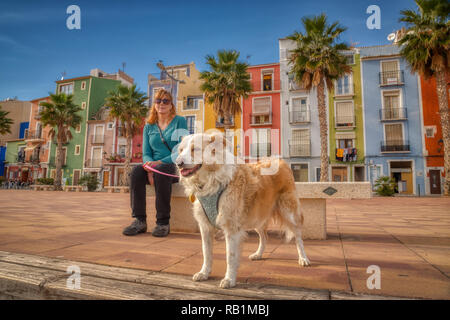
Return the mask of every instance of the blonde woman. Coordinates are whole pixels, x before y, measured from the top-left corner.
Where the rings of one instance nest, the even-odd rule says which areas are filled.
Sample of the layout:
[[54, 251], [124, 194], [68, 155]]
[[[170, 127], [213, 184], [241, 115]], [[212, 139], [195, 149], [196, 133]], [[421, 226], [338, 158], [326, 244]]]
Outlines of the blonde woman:
[[158, 171], [170, 174], [176, 174], [176, 168], [172, 159], [176, 159], [178, 144], [181, 140], [181, 135], [178, 139], [172, 140], [173, 135], [175, 130], [183, 129], [184, 135], [188, 135], [186, 119], [182, 116], [176, 115], [176, 111], [172, 96], [168, 91], [161, 89], [156, 93], [149, 117], [143, 131], [143, 165], [138, 165], [132, 170], [130, 182], [130, 196], [132, 212], [132, 217], [135, 218], [132, 224], [123, 230], [123, 234], [129, 236], [147, 232], [146, 215], [146, 184], [152, 184], [155, 188], [156, 226], [151, 235], [157, 237], [166, 237], [170, 232], [170, 203], [172, 188], [172, 183], [177, 182], [177, 178], [155, 173], [144, 167], [145, 164], [149, 165]]

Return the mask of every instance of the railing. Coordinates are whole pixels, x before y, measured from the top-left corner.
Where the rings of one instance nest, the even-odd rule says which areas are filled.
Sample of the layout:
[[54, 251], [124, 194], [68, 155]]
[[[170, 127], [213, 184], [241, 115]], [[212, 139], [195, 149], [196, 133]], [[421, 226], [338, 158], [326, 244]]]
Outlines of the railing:
[[90, 162], [90, 167], [97, 168], [101, 167], [102, 165], [102, 159], [98, 159], [95, 158], [91, 159], [90, 158], [89, 164]]
[[34, 130], [32, 131], [28, 130], [25, 135], [25, 140], [38, 139], [44, 139], [42, 135], [42, 130]]
[[355, 121], [355, 117], [354, 115], [352, 116], [336, 116], [336, 127], [354, 127], [356, 122]]
[[251, 125], [271, 125], [272, 123], [272, 113], [270, 112], [262, 114], [263, 113], [252, 113], [250, 114], [251, 118]]
[[381, 152], [409, 152], [410, 150], [410, 145], [408, 140], [390, 140], [386, 141], [382, 141], [381, 144]]
[[289, 156], [292, 157], [310, 157], [311, 155], [311, 144], [308, 142], [297, 141], [293, 140], [289, 140]]
[[308, 123], [311, 121], [310, 118], [310, 113], [309, 109], [306, 111], [299, 111], [295, 110], [293, 111], [289, 111], [289, 121], [291, 124], [296, 123]]
[[[358, 160], [357, 159], [357, 149], [355, 148], [336, 148], [335, 151], [335, 159], [338, 161], [349, 162]], [[342, 150], [340, 154], [338, 151], [338, 150]]]
[[269, 92], [273, 91], [280, 90], [280, 80], [274, 80], [269, 84], [268, 82], [264, 83], [262, 79], [259, 78], [257, 79], [250, 80], [252, 91], [257, 92], [263, 91], [264, 92]]
[[305, 87], [303, 85], [299, 85], [296, 81], [293, 80], [295, 79], [289, 79], [288, 85], [289, 87], [289, 91], [294, 91], [305, 90]]
[[103, 144], [104, 142], [104, 135], [92, 135], [91, 138], [92, 143], [95, 144]]
[[380, 110], [380, 119], [381, 121], [392, 120], [406, 120], [407, 118], [407, 109], [405, 108], [383, 108], [381, 109]]
[[28, 162], [36, 164], [40, 163], [40, 156], [38, 155], [32, 155], [29, 157], [29, 161]]
[[21, 155], [23, 156], [18, 155], [16, 159], [17, 163], [25, 163], [25, 155]]
[[252, 157], [269, 157], [271, 154], [271, 143], [253, 143], [251, 144], [250, 153]]
[[404, 80], [404, 75], [403, 70], [397, 70], [393, 71], [379, 72], [379, 83], [381, 86], [396, 85], [402, 85]]

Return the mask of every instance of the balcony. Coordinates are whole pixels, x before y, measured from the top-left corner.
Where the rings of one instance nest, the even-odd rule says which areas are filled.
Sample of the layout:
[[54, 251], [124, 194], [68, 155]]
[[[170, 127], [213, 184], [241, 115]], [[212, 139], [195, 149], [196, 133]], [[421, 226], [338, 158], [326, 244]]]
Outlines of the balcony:
[[104, 142], [104, 135], [91, 135], [90, 140], [92, 143], [93, 144], [103, 144]]
[[379, 82], [380, 86], [390, 86], [403, 85], [404, 83], [404, 75], [403, 70], [395, 70], [397, 71], [392, 71], [380, 72], [379, 75]]
[[336, 120], [335, 127], [338, 128], [350, 128], [355, 127], [355, 123], [356, 123], [354, 114], [353, 116], [336, 116]]
[[251, 157], [258, 157], [256, 158], [263, 157], [270, 157], [271, 153], [271, 143], [252, 143], [250, 147], [251, 150], [250, 151]]
[[352, 162], [357, 160], [357, 149], [355, 148], [336, 148], [335, 151], [335, 157], [336, 161], [348, 162]]
[[407, 120], [407, 109], [405, 108], [384, 108], [380, 109], [380, 120], [382, 121], [401, 120]]
[[410, 145], [408, 140], [389, 140], [387, 141], [382, 141], [381, 144], [381, 152], [410, 152]]
[[311, 155], [311, 144], [308, 142], [297, 141], [293, 140], [289, 140], [289, 157], [310, 157]]
[[[216, 128], [223, 128], [225, 127], [224, 123], [224, 119], [222, 118], [218, 119], [220, 120], [216, 120], [215, 124]], [[235, 126], [234, 119], [232, 118], [229, 125], [230, 127], [234, 127]]]
[[25, 138], [26, 142], [28, 140], [41, 141], [43, 142], [44, 140], [43, 133], [42, 135], [42, 130], [36, 130], [32, 131], [28, 130], [25, 134]]
[[252, 113], [250, 114], [251, 120], [250, 124], [253, 126], [264, 125], [271, 125], [272, 123], [272, 113], [270, 112], [266, 113]]
[[89, 163], [91, 168], [98, 168], [102, 167], [102, 159], [93, 158], [87, 163]]
[[280, 80], [272, 80], [272, 82], [267, 81], [265, 82], [264, 83], [262, 79], [255, 79], [250, 81], [253, 93], [254, 92], [266, 92], [279, 91], [280, 89]]
[[293, 78], [289, 78], [288, 87], [289, 87], [289, 91], [300, 91], [305, 90], [305, 87], [303, 85], [299, 85]]
[[309, 107], [308, 110], [304, 111], [292, 110], [294, 111], [289, 111], [289, 121], [291, 124], [302, 123], [308, 123], [311, 121]]

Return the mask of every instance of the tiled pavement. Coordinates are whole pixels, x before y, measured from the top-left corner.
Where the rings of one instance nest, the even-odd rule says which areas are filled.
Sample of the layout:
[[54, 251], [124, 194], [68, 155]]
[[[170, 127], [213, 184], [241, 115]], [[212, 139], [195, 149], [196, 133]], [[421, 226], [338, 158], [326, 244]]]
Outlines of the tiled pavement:
[[[440, 299], [450, 299], [450, 198], [375, 198], [368, 200], [327, 200], [327, 240], [305, 240], [305, 248], [312, 265], [308, 268], [298, 267], [296, 250], [294, 243], [286, 244], [277, 236], [271, 236], [262, 261], [251, 261], [246, 257], [257, 249], [258, 239], [250, 235], [243, 246], [243, 254], [238, 275], [238, 282], [259, 283], [394, 296]], [[24, 253], [116, 266], [187, 275], [191, 275], [200, 270], [202, 262], [201, 243], [199, 234], [172, 233], [166, 238], [155, 238], [148, 233], [133, 237], [126, 237], [121, 234], [122, 229], [131, 222], [129, 204], [129, 194], [89, 193], [13, 190], [0, 190], [0, 251]], [[212, 278], [220, 279], [225, 274], [225, 242], [215, 240]], [[367, 289], [367, 269], [371, 264], [381, 268], [381, 289]], [[149, 232], [155, 215], [154, 199], [148, 198], [148, 212]]]

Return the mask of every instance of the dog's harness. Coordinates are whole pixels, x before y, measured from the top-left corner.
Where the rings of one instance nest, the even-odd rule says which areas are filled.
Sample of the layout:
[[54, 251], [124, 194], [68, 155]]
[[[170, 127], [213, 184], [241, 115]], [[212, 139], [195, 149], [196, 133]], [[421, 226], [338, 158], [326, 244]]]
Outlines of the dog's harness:
[[[218, 214], [218, 205], [220, 197], [225, 189], [226, 189], [226, 186], [221, 186], [217, 192], [213, 194], [201, 197], [199, 196], [197, 197], [210, 223], [215, 227], [217, 227], [216, 222], [216, 221]], [[191, 195], [190, 199], [193, 203], [193, 195]]]

